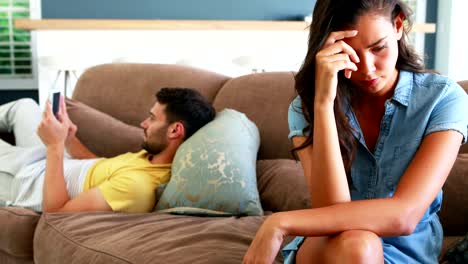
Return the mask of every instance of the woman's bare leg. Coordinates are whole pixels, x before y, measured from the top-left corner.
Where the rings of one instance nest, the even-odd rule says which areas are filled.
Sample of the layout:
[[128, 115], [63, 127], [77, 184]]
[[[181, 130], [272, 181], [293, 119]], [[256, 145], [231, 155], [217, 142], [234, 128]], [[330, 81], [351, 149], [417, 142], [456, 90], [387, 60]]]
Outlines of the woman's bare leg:
[[296, 263], [300, 264], [321, 263], [373, 263], [384, 263], [383, 254], [382, 243], [379, 237], [373, 233], [368, 231], [354, 230], [350, 231], [346, 231], [338, 235], [331, 237], [308, 237], [301, 246], [298, 251], [296, 258]]

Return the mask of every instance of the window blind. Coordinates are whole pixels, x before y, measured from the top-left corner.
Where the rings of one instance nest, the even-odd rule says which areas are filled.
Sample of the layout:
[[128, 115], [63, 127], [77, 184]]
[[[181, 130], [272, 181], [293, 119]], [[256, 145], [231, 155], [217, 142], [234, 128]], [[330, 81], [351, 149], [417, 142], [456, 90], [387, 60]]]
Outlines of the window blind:
[[[30, 31], [15, 29], [14, 26], [14, 19], [19, 18], [30, 18], [30, 0], [0, 0], [0, 82], [2, 82], [2, 86], [15, 86], [15, 80], [17, 85], [21, 84], [23, 86], [28, 83], [27, 80], [34, 81], [33, 58], [31, 35]], [[33, 88], [31, 87], [2, 87], [5, 88], [15, 89], [22, 88]]]

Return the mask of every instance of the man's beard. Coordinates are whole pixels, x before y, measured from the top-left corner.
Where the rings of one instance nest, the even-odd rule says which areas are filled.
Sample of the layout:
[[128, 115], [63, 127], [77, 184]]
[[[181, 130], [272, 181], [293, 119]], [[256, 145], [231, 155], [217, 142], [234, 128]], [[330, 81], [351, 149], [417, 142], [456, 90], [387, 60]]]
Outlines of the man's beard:
[[148, 135], [146, 128], [144, 131], [146, 138], [142, 144], [142, 148], [148, 152], [150, 154], [154, 155], [158, 154], [164, 150], [167, 147], [168, 143], [166, 138], [165, 137], [166, 132], [168, 127], [168, 125], [165, 126], [155, 131], [152, 134]]
[[150, 142], [146, 141], [145, 140], [142, 144], [142, 148], [148, 152], [150, 154], [154, 155], [158, 154], [166, 148], [166, 145], [162, 144], [156, 143], [151, 144]]

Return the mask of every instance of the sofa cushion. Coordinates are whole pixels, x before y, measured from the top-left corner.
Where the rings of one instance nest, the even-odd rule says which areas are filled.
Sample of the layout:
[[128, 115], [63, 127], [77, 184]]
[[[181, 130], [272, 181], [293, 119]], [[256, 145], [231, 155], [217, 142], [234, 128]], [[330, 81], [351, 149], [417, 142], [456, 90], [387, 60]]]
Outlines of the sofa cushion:
[[439, 213], [440, 220], [443, 226], [444, 231], [444, 235], [455, 236], [462, 236], [468, 233], [468, 227], [467, 223], [468, 215], [468, 197], [467, 193], [468, 187], [468, 154], [459, 154], [443, 188], [444, 193], [442, 207]]
[[71, 120], [78, 126], [77, 136], [92, 152], [101, 157], [111, 157], [128, 152], [136, 152], [141, 149], [141, 145], [144, 139], [143, 132], [141, 128], [129, 125], [122, 122], [107, 114], [86, 105], [76, 100], [68, 99], [66, 101], [68, 114]]
[[[262, 216], [236, 217], [200, 217], [158, 214], [128, 214], [99, 212], [101, 213], [51, 214], [44, 214], [38, 225], [34, 241], [35, 251], [34, 262], [51, 264], [60, 263], [74, 263], [78, 260], [82, 263], [94, 264], [133, 263], [143, 264], [148, 263], [189, 263], [193, 264], [202, 263], [240, 263], [257, 230], [264, 220]], [[274, 263], [281, 263], [282, 259], [279, 255]]]
[[183, 143], [177, 151], [172, 164], [172, 176], [156, 206], [156, 210], [160, 211], [183, 214], [212, 215], [262, 215], [263, 213], [257, 188], [255, 164], [260, 140], [257, 127], [245, 115], [235, 110], [226, 109], [216, 115], [215, 119], [203, 127]]
[[[442, 263], [468, 263], [468, 232], [465, 237], [450, 237], [452, 241], [451, 242], [445, 249], [443, 245], [443, 247], [441, 256], [440, 261]], [[444, 243], [445, 241], [447, 239], [444, 239]]]
[[468, 143], [465, 144], [460, 147], [459, 153], [461, 154], [464, 153], [468, 154]]
[[310, 208], [311, 207], [308, 189], [301, 164], [298, 161], [286, 159], [280, 159], [276, 160], [262, 160], [257, 162], [257, 174], [258, 188], [260, 195], [263, 208], [266, 211], [271, 211], [275, 212], [280, 211], [286, 211]]
[[287, 119], [288, 115], [288, 107], [290, 103], [296, 95], [294, 87], [294, 72], [271, 72], [269, 73], [262, 73], [252, 74], [231, 79], [222, 88], [217, 95], [213, 104], [216, 110], [220, 111], [225, 108], [235, 109], [246, 114], [258, 127], [260, 134], [261, 142], [258, 157], [258, 159], [267, 159], [292, 158], [290, 153], [291, 145], [287, 137], [289, 132]]
[[81, 75], [74, 90], [73, 98], [128, 124], [135, 126], [139, 126], [140, 122], [146, 118], [149, 110], [155, 101], [155, 94], [163, 87], [182, 87], [193, 88], [197, 90], [211, 102], [213, 102], [214, 98], [222, 86], [230, 77], [204, 70], [180, 65], [148, 64], [129, 63], [115, 63], [100, 65], [90, 68]]
[[[460, 236], [444, 236], [441, 250], [440, 259], [441, 260], [447, 251], [447, 250], [453, 246], [464, 237]], [[445, 262], [439, 261], [445, 264], [449, 264]]]
[[31, 210], [17, 207], [0, 207], [0, 251], [15, 258], [24, 259], [32, 258], [33, 254], [33, 240], [35, 229], [40, 217], [40, 215]]

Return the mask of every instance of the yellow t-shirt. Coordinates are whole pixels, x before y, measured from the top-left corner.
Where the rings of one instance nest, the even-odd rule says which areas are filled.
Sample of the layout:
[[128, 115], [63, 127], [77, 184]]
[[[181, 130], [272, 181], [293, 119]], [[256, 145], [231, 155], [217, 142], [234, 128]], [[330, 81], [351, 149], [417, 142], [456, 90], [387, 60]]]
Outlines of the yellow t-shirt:
[[137, 153], [127, 153], [111, 158], [99, 160], [90, 168], [86, 176], [85, 182], [84, 191], [97, 187], [101, 192], [107, 202], [114, 211], [118, 211], [134, 213], [139, 213], [150, 212], [153, 208], [155, 204], [156, 188], [160, 185], [168, 182], [171, 175], [171, 164], [152, 164], [148, 158], [150, 154], [144, 150]]

